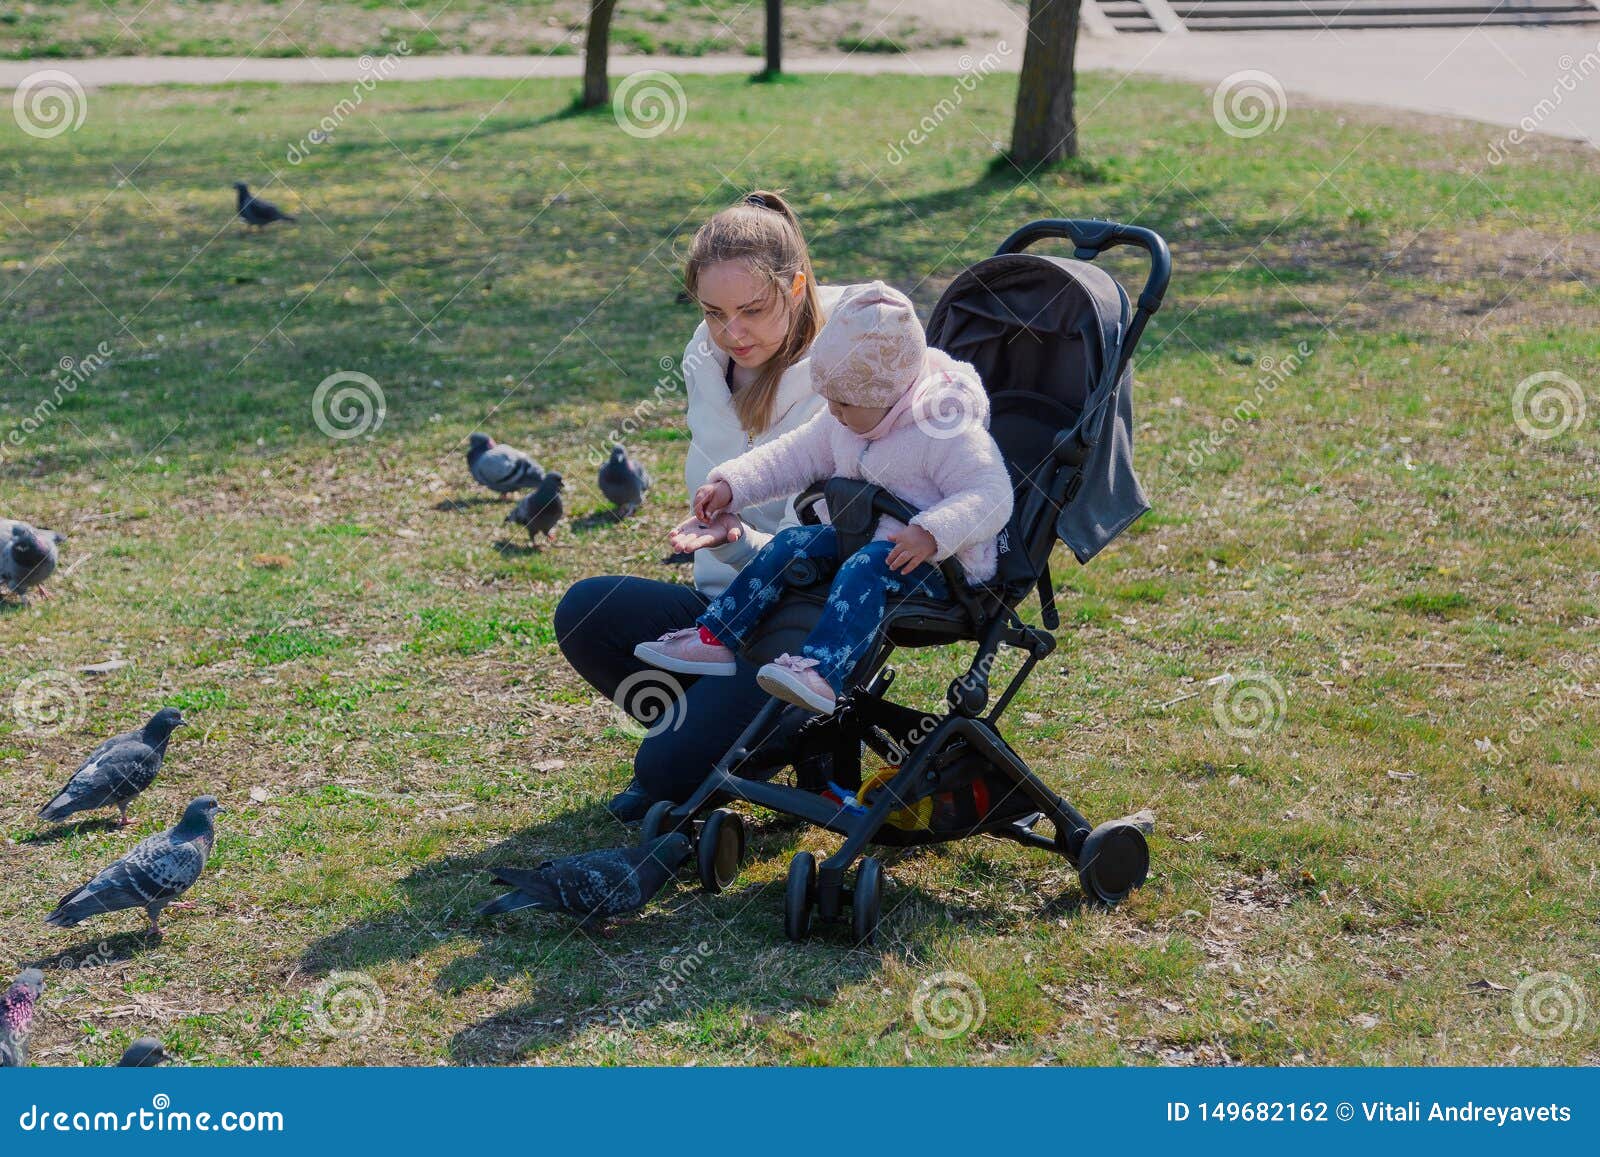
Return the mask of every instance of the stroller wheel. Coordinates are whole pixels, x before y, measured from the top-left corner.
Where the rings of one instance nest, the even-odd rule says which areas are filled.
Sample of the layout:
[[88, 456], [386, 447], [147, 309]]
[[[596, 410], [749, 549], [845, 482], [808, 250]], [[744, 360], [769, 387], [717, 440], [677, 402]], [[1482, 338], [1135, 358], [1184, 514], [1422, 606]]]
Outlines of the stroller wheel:
[[671, 801], [661, 800], [651, 805], [645, 814], [640, 826], [640, 846], [647, 845], [655, 839], [676, 829], [668, 817], [674, 806]]
[[725, 809], [716, 809], [707, 817], [702, 828], [698, 844], [698, 867], [702, 888], [709, 893], [720, 893], [734, 881], [740, 871], [746, 843], [745, 826], [741, 816]]
[[1135, 825], [1113, 821], [1095, 828], [1083, 842], [1079, 860], [1079, 880], [1085, 894], [1107, 905], [1115, 905], [1147, 880], [1149, 865], [1149, 852], [1144, 833]]
[[882, 886], [883, 878], [881, 866], [878, 860], [871, 856], [861, 859], [851, 897], [852, 925], [855, 940], [858, 945], [870, 945], [874, 943], [881, 912]]
[[808, 935], [812, 909], [815, 899], [817, 870], [814, 854], [803, 850], [792, 858], [788, 873], [785, 897], [785, 931], [789, 940], [797, 942], [803, 941]]

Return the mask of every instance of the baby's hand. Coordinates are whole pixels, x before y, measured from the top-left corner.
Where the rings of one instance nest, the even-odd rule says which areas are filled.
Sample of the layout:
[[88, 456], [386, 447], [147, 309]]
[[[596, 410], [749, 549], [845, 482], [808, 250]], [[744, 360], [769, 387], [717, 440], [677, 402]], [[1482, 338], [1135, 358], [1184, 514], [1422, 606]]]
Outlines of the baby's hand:
[[733, 498], [731, 488], [727, 482], [720, 481], [708, 482], [697, 489], [693, 499], [692, 508], [697, 518], [704, 522], [710, 522], [731, 507]]
[[887, 535], [888, 540], [896, 544], [887, 557], [887, 565], [893, 570], [908, 574], [924, 563], [929, 562], [937, 552], [937, 543], [933, 536], [920, 526], [911, 525], [900, 529], [890, 531]]

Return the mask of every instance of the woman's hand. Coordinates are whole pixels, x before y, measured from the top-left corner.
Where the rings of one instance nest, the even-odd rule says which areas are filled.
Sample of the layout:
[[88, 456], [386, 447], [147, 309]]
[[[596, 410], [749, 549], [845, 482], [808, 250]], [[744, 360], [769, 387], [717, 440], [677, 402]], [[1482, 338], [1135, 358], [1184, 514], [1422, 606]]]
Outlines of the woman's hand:
[[736, 512], [726, 511], [707, 521], [691, 516], [669, 533], [669, 543], [676, 552], [688, 553], [738, 540], [743, 535], [744, 529], [742, 522]]
[[887, 556], [887, 564], [890, 569], [907, 575], [925, 562], [929, 562], [937, 552], [937, 543], [933, 536], [920, 526], [911, 525], [900, 529], [890, 531], [886, 536], [888, 540], [896, 544]]
[[734, 498], [728, 482], [720, 481], [705, 483], [696, 490], [692, 504], [692, 509], [696, 517], [703, 522], [711, 523], [719, 516], [729, 512]]

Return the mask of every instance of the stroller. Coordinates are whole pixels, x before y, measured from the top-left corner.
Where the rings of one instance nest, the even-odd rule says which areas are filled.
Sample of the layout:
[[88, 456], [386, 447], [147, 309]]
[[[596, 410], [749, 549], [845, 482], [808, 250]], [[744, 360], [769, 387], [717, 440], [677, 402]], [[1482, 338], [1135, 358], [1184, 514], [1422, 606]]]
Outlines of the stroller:
[[[776, 699], [765, 706], [685, 803], [657, 802], [642, 821], [642, 841], [676, 830], [696, 838], [698, 871], [703, 888], [718, 893], [733, 882], [745, 855], [745, 822], [722, 804], [741, 799], [837, 832], [845, 842], [819, 865], [807, 850], [792, 857], [785, 892], [785, 933], [795, 942], [807, 937], [813, 913], [834, 920], [848, 904], [855, 942], [872, 943], [881, 915], [883, 871], [877, 858], [861, 855], [866, 845], [907, 846], [985, 834], [1056, 852], [1074, 865], [1086, 896], [1114, 905], [1145, 881], [1150, 861], [1144, 831], [1133, 817], [1094, 826], [1038, 778], [998, 732], [999, 719], [1035, 666], [1053, 651], [1059, 622], [1048, 560], [1057, 538], [1084, 564], [1149, 508], [1132, 469], [1131, 355], [1150, 316], [1159, 308], [1170, 276], [1170, 258], [1164, 239], [1149, 229], [1102, 221], [1046, 218], [1020, 227], [991, 257], [962, 272], [940, 297], [927, 328], [929, 343], [976, 367], [991, 398], [991, 431], [1005, 458], [1014, 484], [1014, 513], [999, 539], [999, 571], [988, 585], [971, 587], [952, 557], [940, 566], [953, 600], [891, 599], [882, 628], [831, 714], [810, 716]], [[942, 713], [914, 711], [885, 699], [896, 673], [885, 665], [895, 649], [973, 641], [979, 645], [969, 668], [950, 683]], [[845, 555], [869, 539], [881, 514], [909, 523], [915, 512], [893, 495], [865, 481], [833, 478], [795, 500], [802, 522], [819, 522], [817, 503], [824, 501]], [[745, 653], [757, 663], [797, 648], [821, 614], [829, 586], [806, 560], [796, 561], [783, 576], [788, 589]], [[1145, 249], [1150, 268], [1135, 311], [1118, 282], [1092, 260], [1120, 244]], [[1002, 646], [1023, 651], [1021, 667], [991, 707], [989, 675]], [[1072, 260], [1023, 252], [1040, 238], [1068, 238], [1076, 249]], [[1045, 630], [1025, 624], [1016, 608], [1036, 590]], [[888, 766], [863, 779], [863, 751], [876, 753]], [[1033, 830], [1042, 817], [1051, 821], [1052, 836]], [[793, 785], [772, 781], [792, 767]], [[852, 887], [844, 882], [859, 857]]]

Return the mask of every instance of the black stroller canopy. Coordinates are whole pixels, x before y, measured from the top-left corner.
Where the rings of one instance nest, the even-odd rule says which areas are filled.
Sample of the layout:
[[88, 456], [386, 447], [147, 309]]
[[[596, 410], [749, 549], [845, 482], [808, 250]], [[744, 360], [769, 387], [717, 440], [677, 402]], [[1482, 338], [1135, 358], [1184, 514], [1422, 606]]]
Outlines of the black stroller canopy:
[[1018, 482], [1016, 526], [1027, 529], [1041, 513], [1036, 468], [1042, 468], [1056, 434], [1069, 433], [1088, 448], [1080, 490], [1057, 514], [1055, 532], [1084, 564], [1149, 508], [1132, 468], [1132, 380], [1122, 347], [1129, 336], [1130, 304], [1126, 292], [1112, 276], [1089, 262], [1029, 253], [1009, 253], [984, 260], [962, 272], [941, 296], [928, 325], [929, 342], [977, 369], [993, 402], [992, 430]]

